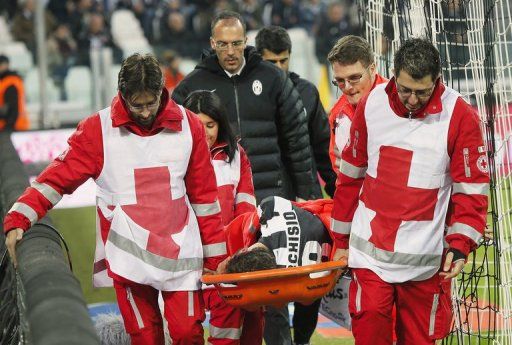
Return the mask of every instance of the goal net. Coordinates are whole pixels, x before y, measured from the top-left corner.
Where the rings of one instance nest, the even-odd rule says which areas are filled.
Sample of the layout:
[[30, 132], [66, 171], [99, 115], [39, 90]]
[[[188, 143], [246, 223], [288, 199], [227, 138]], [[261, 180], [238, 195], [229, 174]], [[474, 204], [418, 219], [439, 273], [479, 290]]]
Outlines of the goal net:
[[494, 233], [494, 239], [482, 241], [477, 251], [471, 255], [463, 272], [456, 280], [453, 289], [454, 320], [451, 335], [444, 340], [444, 344], [512, 344], [512, 195], [511, 191], [512, 151], [512, 0], [358, 0], [361, 22], [366, 37], [375, 51], [379, 72], [386, 76], [391, 76], [393, 54], [404, 40], [411, 37], [427, 37], [439, 48], [443, 64], [443, 81], [458, 91], [479, 113], [489, 159], [489, 171], [491, 178], [489, 198], [488, 228]]

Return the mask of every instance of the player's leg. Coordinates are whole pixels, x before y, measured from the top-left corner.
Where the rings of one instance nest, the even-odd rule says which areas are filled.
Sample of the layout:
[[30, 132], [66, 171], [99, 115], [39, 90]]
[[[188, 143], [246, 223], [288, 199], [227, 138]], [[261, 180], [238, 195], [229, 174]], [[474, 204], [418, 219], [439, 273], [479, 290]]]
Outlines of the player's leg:
[[294, 337], [293, 338], [295, 344], [309, 344], [310, 339], [313, 334], [315, 329], [317, 325], [318, 317], [318, 312], [320, 307], [321, 299], [319, 299], [308, 305], [304, 305], [298, 302], [294, 303], [294, 314], [292, 320]]
[[201, 295], [201, 289], [194, 291], [163, 291], [162, 296], [164, 303], [164, 314], [167, 321], [170, 335], [173, 345], [200, 345], [204, 344], [204, 334], [202, 324], [205, 318], [204, 304]]
[[394, 288], [393, 284], [386, 283], [373, 272], [367, 269], [352, 269], [352, 280], [349, 292], [349, 309], [352, 319], [352, 330], [357, 345], [391, 345], [393, 341], [392, 331], [393, 327], [392, 311], [394, 300]]
[[281, 308], [275, 308], [270, 306], [266, 307], [265, 313], [265, 317], [264, 338], [266, 344], [279, 345], [291, 345], [292, 343], [290, 327], [289, 320], [289, 314], [287, 305]]
[[163, 323], [160, 311], [158, 305], [158, 291], [150, 286], [133, 283], [120, 282], [114, 281], [114, 286], [116, 293], [117, 300], [127, 333], [130, 335], [132, 345], [142, 345], [149, 344], [164, 345]]

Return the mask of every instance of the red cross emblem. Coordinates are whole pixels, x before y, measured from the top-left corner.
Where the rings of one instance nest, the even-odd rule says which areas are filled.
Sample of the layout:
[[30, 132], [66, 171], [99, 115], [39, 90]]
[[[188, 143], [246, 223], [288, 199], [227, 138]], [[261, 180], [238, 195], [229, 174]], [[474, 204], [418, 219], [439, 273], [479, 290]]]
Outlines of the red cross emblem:
[[134, 170], [136, 196], [137, 204], [133, 205], [125, 205], [121, 207], [127, 215], [136, 223], [150, 232], [146, 249], [150, 252], [165, 257], [175, 259], [178, 257], [180, 247], [174, 241], [171, 236], [182, 231], [187, 224], [189, 215], [188, 208], [185, 202], [185, 196], [174, 200], [172, 199], [170, 173], [168, 167], [154, 167], [152, 168], [143, 168]]
[[364, 182], [361, 200], [365, 203], [366, 207], [375, 211], [376, 215], [370, 223], [372, 234], [369, 240], [378, 248], [393, 252], [398, 229], [402, 221], [421, 221], [432, 220], [437, 201], [438, 189], [426, 189], [407, 186], [411, 166], [413, 151], [387, 146], [381, 146], [376, 179], [367, 175]]
[[488, 165], [487, 157], [486, 155], [482, 155], [477, 159], [477, 163], [476, 163], [479, 170], [483, 173], [488, 173], [489, 170]]

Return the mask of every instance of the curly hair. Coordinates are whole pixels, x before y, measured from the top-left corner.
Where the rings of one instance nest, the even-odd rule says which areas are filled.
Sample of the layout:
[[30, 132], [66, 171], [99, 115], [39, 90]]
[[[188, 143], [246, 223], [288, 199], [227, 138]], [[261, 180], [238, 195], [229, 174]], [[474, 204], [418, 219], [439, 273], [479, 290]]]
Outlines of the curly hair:
[[237, 252], [228, 262], [226, 268], [226, 273], [236, 273], [251, 272], [255, 271], [272, 269], [277, 268], [276, 260], [272, 252], [268, 248], [264, 247], [257, 247], [250, 250]]
[[394, 57], [394, 64], [395, 76], [398, 77], [400, 72], [404, 71], [410, 75], [413, 79], [421, 79], [429, 75], [430, 75], [434, 81], [441, 73], [441, 65], [440, 54], [434, 45], [426, 39], [420, 38], [414, 38], [408, 40], [401, 45]]

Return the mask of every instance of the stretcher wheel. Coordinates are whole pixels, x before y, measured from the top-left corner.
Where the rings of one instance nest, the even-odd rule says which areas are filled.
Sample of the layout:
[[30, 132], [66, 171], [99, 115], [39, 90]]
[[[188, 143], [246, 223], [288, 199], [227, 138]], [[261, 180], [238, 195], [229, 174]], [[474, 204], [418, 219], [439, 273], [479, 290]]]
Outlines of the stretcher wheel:
[[203, 283], [214, 285], [225, 302], [232, 306], [249, 310], [255, 310], [264, 305], [270, 305], [276, 307], [281, 307], [292, 301], [297, 301], [304, 304], [309, 304], [328, 293], [334, 287], [339, 271], [347, 266], [346, 260], [342, 261], [330, 261], [317, 264], [298, 267], [282, 268], [252, 272], [211, 275], [203, 275], [201, 279]]

